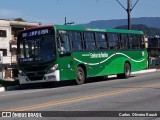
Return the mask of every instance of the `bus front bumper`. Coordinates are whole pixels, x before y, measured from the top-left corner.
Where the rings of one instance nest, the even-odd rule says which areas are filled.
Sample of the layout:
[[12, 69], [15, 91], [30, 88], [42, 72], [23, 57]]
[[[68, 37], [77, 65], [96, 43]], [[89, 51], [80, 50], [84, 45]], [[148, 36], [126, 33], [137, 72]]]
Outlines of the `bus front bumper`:
[[44, 75], [43, 79], [39, 80], [31, 80], [26, 76], [21, 76], [20, 74], [18, 75], [19, 83], [22, 84], [36, 83], [46, 82], [59, 81], [60, 81], [60, 74], [59, 70], [56, 70], [55, 72], [47, 74]]

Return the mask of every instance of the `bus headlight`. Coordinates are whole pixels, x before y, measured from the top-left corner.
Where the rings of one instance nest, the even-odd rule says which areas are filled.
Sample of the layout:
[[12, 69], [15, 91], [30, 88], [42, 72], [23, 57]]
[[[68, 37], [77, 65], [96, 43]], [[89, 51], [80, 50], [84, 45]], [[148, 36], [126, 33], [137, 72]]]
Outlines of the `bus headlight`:
[[24, 72], [20, 70], [19, 73], [20, 76], [26, 76]]
[[58, 67], [58, 64], [56, 64], [51, 68], [49, 69], [47, 73], [51, 73], [55, 71]]

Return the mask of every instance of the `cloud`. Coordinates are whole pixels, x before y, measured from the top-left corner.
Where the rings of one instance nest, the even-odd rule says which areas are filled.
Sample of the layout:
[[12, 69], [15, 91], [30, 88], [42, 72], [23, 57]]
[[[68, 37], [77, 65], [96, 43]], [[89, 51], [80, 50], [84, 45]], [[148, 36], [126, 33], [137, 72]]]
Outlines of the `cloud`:
[[0, 17], [3, 18], [3, 17], [6, 18], [6, 17], [9, 18], [14, 18], [18, 16], [21, 16], [21, 13], [15, 10], [5, 9], [0, 9]]

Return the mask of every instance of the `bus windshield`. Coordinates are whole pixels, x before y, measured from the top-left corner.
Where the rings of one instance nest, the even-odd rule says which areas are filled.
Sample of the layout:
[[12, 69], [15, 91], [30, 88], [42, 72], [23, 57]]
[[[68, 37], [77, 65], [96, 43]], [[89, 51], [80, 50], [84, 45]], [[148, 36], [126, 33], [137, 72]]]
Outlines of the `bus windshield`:
[[46, 28], [48, 29], [36, 30], [28, 31], [20, 34], [20, 38], [18, 44], [19, 52], [19, 56], [18, 54], [20, 64], [40, 62], [47, 62], [51, 61], [55, 59], [55, 44], [54, 40], [55, 38], [53, 30]]

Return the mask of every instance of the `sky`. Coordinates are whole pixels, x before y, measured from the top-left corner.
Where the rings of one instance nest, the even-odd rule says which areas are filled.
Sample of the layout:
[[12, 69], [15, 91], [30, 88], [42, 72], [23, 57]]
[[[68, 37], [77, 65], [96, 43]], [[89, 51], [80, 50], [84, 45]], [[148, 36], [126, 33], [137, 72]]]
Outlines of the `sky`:
[[[116, 0], [0, 0], [0, 19], [7, 19], [22, 18], [27, 21], [32, 22], [40, 22], [43, 24], [64, 24], [65, 20], [65, 16], [67, 18], [67, 22], [74, 22], [75, 24], [79, 24], [88, 23], [92, 21], [98, 20], [102, 20], [123, 19], [127, 19], [127, 12], [118, 4]], [[146, 17], [160, 17], [160, 0], [139, 0], [138, 4], [135, 6], [131, 13], [131, 17], [133, 18]], [[127, 0], [119, 0], [126, 9], [127, 7]], [[138, 0], [131, 0], [133, 5]]]

